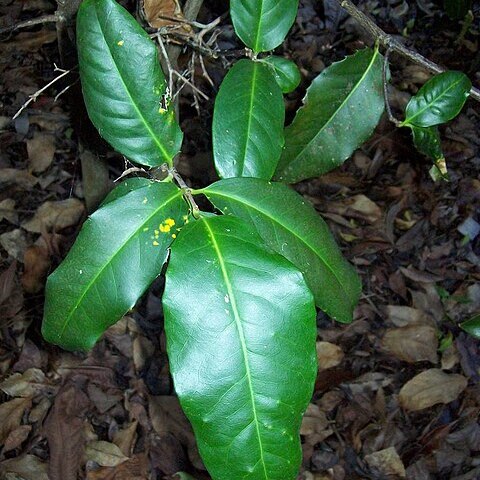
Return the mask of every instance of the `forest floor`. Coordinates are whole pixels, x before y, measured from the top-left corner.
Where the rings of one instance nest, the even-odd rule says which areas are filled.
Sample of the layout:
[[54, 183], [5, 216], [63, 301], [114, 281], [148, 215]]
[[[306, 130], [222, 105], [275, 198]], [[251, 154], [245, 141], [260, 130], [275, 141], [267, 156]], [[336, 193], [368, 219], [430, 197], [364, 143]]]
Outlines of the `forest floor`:
[[[339, 326], [320, 313], [318, 317], [318, 354], [320, 368], [313, 397], [301, 427], [304, 461], [299, 478], [304, 480], [345, 479], [480, 480], [480, 344], [457, 325], [480, 312], [480, 107], [470, 99], [459, 116], [440, 130], [451, 181], [434, 183], [429, 176], [430, 162], [415, 151], [409, 133], [383, 119], [370, 140], [339, 169], [295, 186], [328, 222], [346, 257], [355, 265], [363, 280], [363, 293], [352, 324]], [[177, 479], [176, 472], [187, 472], [198, 480], [209, 478], [199, 458], [192, 430], [182, 413], [173, 390], [165, 349], [161, 300], [163, 286], [161, 277], [128, 316], [108, 330], [89, 355], [68, 353], [46, 343], [40, 335], [46, 276], [59, 264], [73, 242], [87, 214], [86, 205], [95, 203], [95, 191], [105, 191], [124, 170], [124, 160], [96, 139], [81, 132], [87, 121], [78, 107], [82, 103], [75, 71], [48, 88], [12, 122], [12, 118], [29, 96], [57, 77], [54, 65], [61, 65], [54, 22], [0, 35], [0, 479], [48, 480]], [[467, 73], [476, 87], [480, 86], [480, 10], [477, 4], [473, 24], [461, 35], [462, 23], [449, 20], [439, 6], [426, 1], [361, 1], [360, 5], [385, 29], [440, 65]], [[353, 20], [343, 15], [332, 1], [301, 0], [297, 22], [278, 53], [294, 60], [302, 71], [302, 85], [287, 97], [287, 121], [291, 121], [311, 80], [325, 67], [371, 42]], [[179, 169], [190, 184], [203, 186], [215, 179], [211, 156], [211, 123], [214, 94], [225, 72], [225, 61], [206, 57], [203, 62], [215, 86], [211, 86], [196, 63], [196, 86], [209, 98], [197, 97], [198, 109], [192, 106], [192, 90], [186, 85], [180, 98], [180, 119], [185, 138]], [[392, 55], [390, 101], [397, 114], [429, 76], [425, 69]], [[0, 27], [53, 13], [57, 5], [51, 0], [0, 0]], [[81, 178], [81, 161], [97, 155], [108, 161], [108, 177], [92, 186]], [[214, 31], [217, 46], [222, 49], [240, 49], [226, 14]], [[225, 13], [225, 2], [205, 1], [198, 20], [207, 23]], [[187, 46], [180, 58], [180, 68], [187, 68], [192, 52]], [[54, 98], [70, 83], [73, 91]]]

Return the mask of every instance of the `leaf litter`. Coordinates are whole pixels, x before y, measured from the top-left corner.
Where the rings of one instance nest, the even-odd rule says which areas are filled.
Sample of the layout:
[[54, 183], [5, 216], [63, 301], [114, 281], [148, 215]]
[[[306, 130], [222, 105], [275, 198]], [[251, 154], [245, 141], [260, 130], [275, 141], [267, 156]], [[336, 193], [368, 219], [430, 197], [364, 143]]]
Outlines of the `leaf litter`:
[[[340, 169], [295, 186], [323, 214], [347, 256], [362, 275], [363, 295], [351, 325], [335, 325], [319, 312], [317, 353], [321, 367], [312, 399], [302, 424], [303, 462], [300, 476], [302, 480], [388, 478], [468, 480], [480, 478], [478, 459], [480, 448], [480, 351], [478, 341], [462, 332], [457, 324], [480, 313], [480, 266], [479, 119], [478, 105], [470, 102], [464, 112], [441, 133], [452, 182], [432, 184], [426, 160], [414, 152], [407, 134], [383, 121], [370, 141]], [[36, 30], [17, 32], [2, 43], [2, 101], [6, 108], [0, 119], [0, 413], [0, 477], [45, 480], [209, 479], [197, 452], [194, 435], [174, 395], [168, 367], [159, 301], [163, 286], [160, 278], [131, 315], [112, 327], [89, 355], [70, 354], [42, 342], [39, 332], [45, 277], [67, 252], [85, 216], [83, 187], [77, 163], [81, 152], [67, 101], [62, 96], [55, 104], [53, 90], [45, 93], [13, 123], [9, 120], [33, 91], [50, 81], [56, 36], [54, 25], [43, 25]], [[331, 1], [325, 3], [325, 11], [311, 0], [300, 2], [299, 16], [285, 47], [303, 72], [302, 86], [287, 98], [287, 116], [292, 117], [310, 80], [324, 67], [360, 46], [364, 37], [354, 22], [337, 13]], [[454, 44], [455, 31], [441, 28], [441, 13], [435, 9], [430, 16], [411, 3], [393, 12], [382, 4], [361, 1], [383, 28], [400, 34], [414, 14], [417, 22], [409, 31], [414, 46], [438, 54], [449, 68], [462, 69], [475, 58], [467, 44]], [[199, 171], [194, 167], [209, 158], [209, 145], [204, 139], [207, 110], [199, 117], [191, 116], [189, 92], [179, 100], [188, 140], [182, 162], [191, 181], [212, 181], [211, 165]], [[402, 107], [428, 77], [424, 70], [395, 58], [391, 102], [394, 109]], [[190, 35], [176, 1], [147, 1], [144, 7], [151, 25]], [[0, 5], [1, 22], [24, 20], [25, 11], [38, 15], [50, 13], [50, 3], [27, 0], [22, 7]], [[225, 12], [205, 3], [200, 21], [208, 22]], [[124, 160], [109, 152], [113, 179], [120, 175]], [[223, 76], [223, 67], [205, 58], [212, 79]], [[224, 28], [222, 40], [227, 48], [241, 48]], [[165, 19], [157, 12], [163, 2], [170, 10]], [[330, 47], [340, 31], [342, 39]]]

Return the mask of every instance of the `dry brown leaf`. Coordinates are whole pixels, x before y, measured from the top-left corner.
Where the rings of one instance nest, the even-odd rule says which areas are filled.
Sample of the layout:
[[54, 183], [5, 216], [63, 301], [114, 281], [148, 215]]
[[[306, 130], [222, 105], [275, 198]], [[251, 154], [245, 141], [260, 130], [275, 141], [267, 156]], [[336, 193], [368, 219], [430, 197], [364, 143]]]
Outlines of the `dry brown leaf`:
[[398, 476], [402, 478], [406, 477], [405, 467], [394, 447], [389, 447], [389, 448], [375, 452], [365, 456], [365, 460], [371, 469], [375, 470], [386, 476]]
[[137, 372], [140, 372], [144, 367], [148, 358], [152, 356], [155, 350], [155, 346], [149, 339], [142, 335], [137, 335], [133, 341], [133, 361]]
[[442, 352], [441, 360], [441, 364], [442, 370], [449, 370], [459, 363], [460, 359], [458, 351], [456, 346], [453, 342], [447, 349]]
[[18, 214], [15, 208], [15, 200], [11, 199], [12, 198], [8, 198], [0, 202], [0, 221], [4, 220], [4, 219], [11, 223], [16, 224], [18, 223]]
[[46, 278], [51, 266], [51, 260], [49, 255], [47, 249], [38, 245], [33, 245], [28, 247], [24, 255], [24, 272], [22, 278], [22, 284], [26, 292], [32, 294], [39, 293], [44, 287]]
[[30, 368], [22, 374], [18, 373], [15, 373], [9, 377], [0, 384], [0, 389], [8, 395], [14, 397], [22, 397], [26, 398], [34, 396], [46, 388], [46, 377], [42, 370], [35, 368]]
[[116, 432], [113, 436], [113, 443], [117, 445], [123, 454], [128, 457], [132, 454], [135, 444], [137, 436], [137, 430], [138, 422], [136, 420], [132, 422], [125, 428]]
[[407, 268], [401, 267], [399, 269], [404, 276], [411, 280], [415, 282], [424, 283], [436, 283], [443, 280], [443, 278], [437, 275], [427, 272], [418, 270], [411, 267]]
[[332, 433], [329, 429], [330, 425], [325, 413], [318, 406], [314, 404], [310, 403], [308, 406], [302, 421], [300, 432], [301, 434], [306, 436], [314, 434], [321, 434], [326, 431], [330, 431], [329, 435]]
[[[36, 456], [27, 454], [23, 456], [11, 458], [0, 463], [0, 470], [1, 478], [9, 479], [36, 480], [49, 480], [47, 473], [47, 464], [43, 462]], [[8, 474], [12, 474], [9, 477]]]
[[4, 403], [0, 405], [0, 444], [3, 444], [11, 432], [20, 426], [21, 420], [26, 409], [31, 406], [31, 400], [27, 398], [16, 398]]
[[0, 275], [0, 305], [6, 301], [11, 295], [13, 291], [15, 286], [15, 281], [17, 264], [14, 260], [7, 269], [3, 271]]
[[57, 40], [56, 31], [45, 28], [37, 32], [24, 32], [14, 36], [14, 40], [8, 42], [4, 42], [2, 46], [3, 52], [1, 53], [7, 53], [13, 51], [18, 54], [21, 51], [38, 51], [40, 47], [47, 43], [51, 43]]
[[145, 17], [148, 23], [154, 28], [170, 27], [179, 26], [187, 33], [193, 31], [190, 25], [181, 21], [186, 19], [185, 18], [178, 0], [144, 0], [144, 7]]
[[38, 173], [44, 172], [51, 164], [53, 160], [55, 152], [55, 137], [50, 134], [35, 132], [34, 137], [27, 140], [27, 150], [29, 159], [29, 163], [31, 171]]
[[439, 369], [429, 369], [417, 375], [405, 384], [400, 391], [399, 396], [399, 402], [404, 409], [412, 411], [416, 411], [431, 407], [436, 404], [441, 403], [445, 404], [454, 401], [466, 387], [468, 382], [464, 376], [457, 374], [448, 374]]
[[53, 406], [44, 424], [50, 452], [50, 461], [48, 467], [48, 473], [50, 480], [77, 480], [77, 474], [84, 454], [85, 440], [85, 428], [83, 416], [90, 405], [88, 397], [76, 385], [66, 384], [57, 395]]
[[413, 325], [404, 327], [391, 329], [387, 330], [382, 340], [382, 349], [388, 353], [393, 355], [401, 360], [411, 363], [423, 361], [429, 361], [432, 363], [438, 363], [437, 352], [438, 343], [437, 332], [435, 328], [427, 325]]
[[80, 154], [80, 158], [82, 171], [83, 187], [83, 193], [86, 206], [89, 213], [93, 212], [99, 205], [113, 187], [113, 183], [109, 178], [108, 162], [86, 149], [81, 149]]
[[146, 480], [151, 477], [148, 475], [149, 467], [147, 457], [145, 454], [136, 454], [129, 459], [115, 467], [104, 467], [91, 471], [87, 472], [87, 476], [86, 480]]
[[11, 184], [15, 184], [25, 189], [31, 189], [38, 181], [38, 179], [25, 170], [20, 170], [13, 168], [4, 168], [0, 170], [0, 184], [4, 183]]
[[181, 408], [177, 397], [173, 396], [151, 396], [148, 403], [149, 409], [149, 414], [154, 430], [160, 435], [170, 433], [177, 437], [184, 445], [191, 446], [196, 444], [192, 429]]
[[45, 417], [49, 410], [51, 406], [51, 401], [47, 398], [43, 397], [37, 406], [33, 407], [28, 417], [28, 421], [32, 423], [38, 422], [41, 423]]
[[28, 437], [32, 429], [32, 425], [21, 425], [10, 433], [5, 441], [4, 448], [5, 452], [18, 448]]
[[358, 219], [366, 222], [372, 225], [382, 218], [382, 211], [379, 206], [363, 194], [358, 194], [342, 201], [334, 202], [329, 202], [325, 207], [328, 212], [344, 216]]
[[149, 415], [154, 429], [161, 437], [167, 434], [171, 434], [179, 440], [187, 449], [190, 461], [197, 468], [204, 469], [199, 456], [192, 428], [184, 413], [176, 396], [150, 396], [148, 404], [149, 408]]
[[426, 325], [435, 326], [435, 320], [426, 312], [422, 310], [405, 306], [388, 305], [385, 309], [388, 320], [394, 325], [398, 327], [402, 327], [410, 325]]
[[316, 348], [319, 370], [322, 370], [335, 367], [339, 365], [342, 361], [344, 357], [344, 353], [340, 347], [332, 343], [320, 341], [316, 343]]
[[87, 389], [88, 395], [92, 402], [100, 413], [105, 413], [111, 408], [117, 404], [122, 400], [123, 396], [121, 391], [110, 388], [103, 389], [93, 383], [89, 383]]
[[178, 439], [173, 435], [168, 433], [166, 434], [153, 436], [149, 452], [150, 462], [153, 469], [160, 470], [166, 474], [169, 475], [173, 474], [186, 468], [188, 464], [184, 448]]
[[4, 233], [0, 235], [0, 244], [2, 247], [11, 257], [20, 262], [23, 262], [25, 252], [28, 246], [27, 239], [24, 231], [20, 229], [16, 229], [9, 232]]
[[86, 445], [85, 453], [87, 460], [96, 462], [98, 465], [106, 467], [114, 467], [119, 465], [129, 459], [122, 452], [118, 446], [112, 443], [104, 441], [93, 441]]
[[31, 232], [41, 233], [45, 231], [58, 231], [77, 224], [84, 213], [84, 204], [77, 199], [73, 198], [60, 201], [48, 201], [39, 207], [32, 219], [23, 224], [23, 228]]

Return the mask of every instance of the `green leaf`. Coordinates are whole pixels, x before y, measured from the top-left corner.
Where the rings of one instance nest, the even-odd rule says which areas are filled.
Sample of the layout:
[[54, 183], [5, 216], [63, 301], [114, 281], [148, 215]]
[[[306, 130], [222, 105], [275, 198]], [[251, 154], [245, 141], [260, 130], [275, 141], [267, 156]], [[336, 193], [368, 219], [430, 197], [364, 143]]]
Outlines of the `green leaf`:
[[433, 77], [423, 85], [415, 96], [411, 98], [406, 108], [406, 119], [402, 122], [402, 126], [409, 126], [428, 127], [444, 123], [454, 118], [461, 110], [468, 96], [472, 86], [471, 82], [467, 76], [461, 72], [455, 71], [450, 71], [439, 74]]
[[353, 310], [357, 303], [361, 292], [361, 284], [358, 276], [353, 268], [343, 257], [325, 222], [301, 196], [283, 184], [267, 182], [259, 179], [239, 178], [219, 181], [202, 190], [209, 200], [223, 213], [237, 216], [254, 226], [267, 245], [288, 259], [300, 269], [315, 297], [316, 304], [333, 318], [344, 323], [352, 322]]
[[132, 177], [123, 180], [106, 196], [102, 203], [102, 206], [124, 196], [132, 191], [149, 185], [153, 183], [153, 181], [147, 178], [143, 177]]
[[292, 61], [282, 57], [270, 56], [261, 60], [269, 65], [273, 68], [275, 78], [283, 93], [289, 93], [296, 89], [300, 83], [301, 79], [301, 74], [296, 64]]
[[442, 151], [439, 131], [437, 126], [427, 127], [420, 127], [410, 126], [412, 132], [415, 148], [421, 153], [434, 160], [434, 164], [429, 171], [431, 178], [435, 181], [448, 180], [448, 173], [444, 156]]
[[230, 12], [234, 27], [237, 34], [244, 43], [256, 53], [272, 50], [282, 43], [293, 23], [297, 14], [298, 4], [298, 0], [231, 0], [230, 5]]
[[441, 146], [440, 134], [437, 127], [435, 126], [425, 128], [412, 126], [411, 128], [415, 147], [421, 153], [435, 160], [444, 158]]
[[236, 479], [253, 480], [294, 480], [301, 461], [299, 430], [302, 416], [310, 400], [316, 375], [315, 338], [316, 334], [314, 301], [300, 272], [286, 259], [265, 249], [256, 233], [238, 218], [216, 216], [203, 218], [187, 226], [173, 245], [166, 277], [165, 293], [163, 298], [168, 354], [175, 387], [183, 409], [193, 426], [202, 459], [214, 480]]
[[274, 78], [273, 72], [263, 63], [242, 59], [236, 63], [228, 73], [222, 83], [215, 102], [213, 122], [213, 148], [215, 165], [220, 177], [228, 177], [249, 176], [270, 179], [274, 172], [281, 154], [282, 147], [284, 142], [283, 129], [285, 110], [282, 93]]
[[163, 109], [162, 105], [166, 100], [166, 82], [159, 63], [156, 47], [146, 33], [126, 10], [113, 0], [86, 0], [81, 3], [77, 18], [77, 39], [80, 74], [84, 98], [90, 118], [102, 137], [121, 153], [138, 164], [156, 166], [166, 162], [171, 165], [173, 157], [178, 153], [182, 140], [182, 134], [175, 120], [173, 108]]
[[468, 320], [461, 323], [460, 322], [460, 327], [469, 334], [474, 337], [480, 339], [480, 314], [477, 314]]
[[276, 179], [291, 183], [323, 174], [341, 165], [372, 133], [379, 121], [384, 109], [383, 84], [382, 79], [383, 59], [377, 50], [364, 49], [327, 68], [316, 78], [308, 89], [304, 102], [304, 106], [299, 109], [292, 123], [285, 131], [285, 147], [275, 175]]
[[148, 186], [135, 190], [97, 210], [85, 223], [74, 245], [63, 262], [48, 278], [46, 288], [46, 300], [42, 333], [46, 340], [69, 350], [89, 350], [106, 329], [117, 321], [132, 307], [154, 279], [159, 275], [167, 256], [167, 250], [179, 228], [183, 225], [183, 217], [188, 211], [180, 190], [171, 183], [153, 183]]

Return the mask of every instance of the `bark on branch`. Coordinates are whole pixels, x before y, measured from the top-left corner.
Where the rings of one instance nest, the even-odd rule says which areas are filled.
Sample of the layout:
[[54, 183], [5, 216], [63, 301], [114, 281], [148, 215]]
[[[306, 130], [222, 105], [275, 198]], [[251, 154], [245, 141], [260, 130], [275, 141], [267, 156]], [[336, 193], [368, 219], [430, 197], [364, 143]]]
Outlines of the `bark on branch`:
[[[408, 48], [394, 37], [388, 34], [379, 27], [366, 15], [360, 10], [349, 0], [337, 0], [341, 7], [345, 9], [349, 15], [353, 17], [367, 32], [371, 36], [387, 49], [392, 52], [398, 53], [413, 62], [436, 74], [442, 73], [447, 70], [437, 64], [426, 58], [417, 52]], [[480, 102], [480, 90], [474, 87], [470, 91], [470, 96], [475, 100]]]

